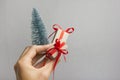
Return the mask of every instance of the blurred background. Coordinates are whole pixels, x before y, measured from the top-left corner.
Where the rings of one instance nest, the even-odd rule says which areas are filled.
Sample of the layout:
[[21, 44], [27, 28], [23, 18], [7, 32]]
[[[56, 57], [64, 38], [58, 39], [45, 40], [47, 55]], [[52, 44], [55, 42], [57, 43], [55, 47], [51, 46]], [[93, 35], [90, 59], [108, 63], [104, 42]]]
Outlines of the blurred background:
[[[49, 35], [52, 31], [53, 33], [52, 26], [53, 24], [57, 23], [61, 25], [65, 29], [68, 27], [74, 26], [75, 30], [76, 31], [72, 34], [71, 34], [67, 42], [68, 43], [68, 47], [69, 55], [67, 55], [67, 62], [61, 61], [59, 65], [57, 67], [55, 73], [55, 80], [120, 80], [120, 0], [0, 0], [0, 54], [0, 80], [15, 80], [14, 65], [21, 54], [25, 47], [31, 45], [31, 22], [32, 8], [36, 8], [38, 10], [43, 21], [46, 26]], [[52, 80], [52, 76], [51, 79], [49, 80]]]

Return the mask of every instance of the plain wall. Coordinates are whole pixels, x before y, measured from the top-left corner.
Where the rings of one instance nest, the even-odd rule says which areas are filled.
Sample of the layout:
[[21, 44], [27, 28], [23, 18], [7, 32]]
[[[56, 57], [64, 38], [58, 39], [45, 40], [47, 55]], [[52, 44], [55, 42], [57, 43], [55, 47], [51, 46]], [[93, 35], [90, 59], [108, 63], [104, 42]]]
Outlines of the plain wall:
[[65, 29], [68, 27], [74, 26], [75, 30], [76, 31], [72, 34], [71, 34], [68, 40], [68, 47], [69, 55], [67, 55], [67, 62], [61, 61], [59, 65], [57, 67], [55, 73], [55, 80], [120, 80], [120, 0], [0, 0], [0, 54], [0, 80], [15, 80], [15, 76], [13, 67], [25, 47], [31, 45], [31, 16], [32, 8], [35, 7], [39, 11], [42, 18], [45, 24], [49, 35], [52, 31], [53, 33], [52, 26], [53, 24], [57, 23], [61, 25]]

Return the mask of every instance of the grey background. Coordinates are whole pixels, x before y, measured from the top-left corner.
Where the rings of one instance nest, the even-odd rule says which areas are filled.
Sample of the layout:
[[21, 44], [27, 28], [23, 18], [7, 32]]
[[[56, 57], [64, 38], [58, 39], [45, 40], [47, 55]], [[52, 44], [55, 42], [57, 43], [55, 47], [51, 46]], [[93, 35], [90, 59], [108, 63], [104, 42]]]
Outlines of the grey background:
[[70, 26], [74, 26], [75, 30], [75, 32], [69, 37], [68, 42], [69, 49], [69, 54], [67, 57], [67, 64], [63, 61], [58, 65], [56, 71], [55, 76], [55, 80], [120, 80], [120, 0], [0, 0], [0, 54], [0, 80], [15, 80], [15, 76], [13, 66], [22, 52], [24, 50], [25, 46], [31, 45], [31, 12], [33, 7], [37, 8], [39, 11], [48, 31], [48, 34], [52, 32], [53, 31], [51, 27], [54, 23], [58, 23], [63, 26], [64, 29]]

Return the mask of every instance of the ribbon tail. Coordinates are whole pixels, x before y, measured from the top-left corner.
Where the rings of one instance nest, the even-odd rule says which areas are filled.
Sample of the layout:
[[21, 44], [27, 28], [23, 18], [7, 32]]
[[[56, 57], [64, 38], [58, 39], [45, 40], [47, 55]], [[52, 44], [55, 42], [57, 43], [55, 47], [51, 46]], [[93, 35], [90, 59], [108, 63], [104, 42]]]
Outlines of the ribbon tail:
[[55, 68], [61, 55], [61, 53], [58, 53], [58, 54], [55, 61], [53, 68], [54, 71], [55, 69]]
[[53, 80], [54, 80], [55, 69], [59, 59], [61, 55], [61, 53], [58, 53], [58, 54], [55, 61], [53, 68]]
[[48, 38], [49, 39], [52, 35], [56, 33], [56, 31], [55, 31], [49, 35]]
[[64, 56], [64, 60], [66, 63], [66, 56], [64, 54], [63, 58]]
[[54, 80], [54, 77], [55, 71], [53, 71], [53, 80]]

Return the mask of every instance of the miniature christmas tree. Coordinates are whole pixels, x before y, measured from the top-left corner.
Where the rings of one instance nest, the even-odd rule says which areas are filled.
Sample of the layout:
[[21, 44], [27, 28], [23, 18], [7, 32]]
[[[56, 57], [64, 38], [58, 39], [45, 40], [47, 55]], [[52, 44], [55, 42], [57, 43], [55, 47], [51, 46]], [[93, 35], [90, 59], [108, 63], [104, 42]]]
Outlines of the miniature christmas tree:
[[49, 43], [47, 36], [47, 34], [45, 26], [42, 21], [41, 16], [40, 18], [39, 14], [35, 8], [33, 8], [32, 15], [32, 44], [35, 45], [44, 45]]

